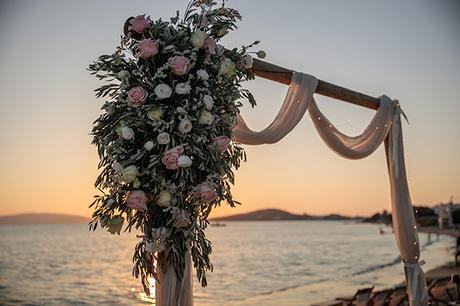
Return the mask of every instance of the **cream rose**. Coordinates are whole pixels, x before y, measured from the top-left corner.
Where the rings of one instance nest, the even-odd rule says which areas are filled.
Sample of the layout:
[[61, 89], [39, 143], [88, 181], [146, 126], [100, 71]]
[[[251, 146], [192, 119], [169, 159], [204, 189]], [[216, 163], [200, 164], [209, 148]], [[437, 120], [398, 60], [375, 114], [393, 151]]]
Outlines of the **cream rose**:
[[212, 115], [209, 111], [205, 110], [204, 109], [201, 113], [200, 118], [199, 116], [198, 122], [203, 125], [210, 125], [213, 123], [214, 119], [214, 115]]
[[170, 142], [170, 135], [166, 132], [162, 132], [157, 136], [157, 140], [158, 144], [162, 145], [169, 144]]
[[172, 198], [171, 194], [168, 190], [164, 189], [166, 190], [162, 190], [159, 195], [156, 202], [157, 205], [163, 207], [169, 207], [171, 203]]
[[203, 47], [204, 43], [205, 40], [207, 36], [205, 32], [201, 30], [197, 30], [192, 34], [191, 41], [194, 47], [199, 48]]
[[147, 116], [150, 120], [154, 121], [158, 121], [163, 117], [164, 113], [164, 112], [161, 108], [157, 107], [152, 109], [147, 112]]
[[188, 119], [182, 119], [179, 124], [178, 129], [182, 134], [186, 134], [190, 132], [191, 131], [193, 126], [192, 127], [192, 122]]
[[218, 74], [221, 75], [231, 76], [231, 75], [235, 74], [235, 64], [229, 58], [225, 58], [221, 63], [219, 69]]
[[139, 173], [137, 167], [134, 165], [130, 165], [130, 166], [123, 168], [122, 172], [121, 180], [126, 183], [128, 184], [133, 182], [137, 177]]

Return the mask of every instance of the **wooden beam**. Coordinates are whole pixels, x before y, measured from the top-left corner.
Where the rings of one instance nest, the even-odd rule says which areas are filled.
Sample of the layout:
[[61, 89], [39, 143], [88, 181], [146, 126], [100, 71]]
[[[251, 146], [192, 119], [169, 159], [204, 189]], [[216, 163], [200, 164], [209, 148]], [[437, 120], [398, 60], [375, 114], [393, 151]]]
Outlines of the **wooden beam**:
[[[351, 103], [357, 105], [376, 110], [379, 105], [379, 99], [371, 96], [348, 89], [322, 80], [318, 80], [318, 84], [315, 93], [325, 96]], [[253, 70], [256, 76], [268, 79], [277, 82], [288, 85], [290, 84], [291, 78], [293, 71], [258, 59], [254, 58]]]

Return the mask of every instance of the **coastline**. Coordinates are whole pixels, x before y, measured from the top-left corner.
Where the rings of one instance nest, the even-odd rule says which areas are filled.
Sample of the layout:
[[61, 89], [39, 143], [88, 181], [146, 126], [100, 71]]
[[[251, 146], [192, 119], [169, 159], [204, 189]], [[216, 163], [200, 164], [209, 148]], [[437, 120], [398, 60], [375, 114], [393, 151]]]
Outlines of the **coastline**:
[[[374, 290], [382, 290], [394, 287], [404, 283], [404, 274], [400, 260], [397, 263], [385, 265], [381, 268], [371, 269], [365, 273], [352, 276], [350, 278], [334, 279], [334, 275], [325, 275], [325, 281], [308, 284], [295, 287], [281, 289], [277, 291], [269, 292], [251, 297], [247, 299], [236, 301], [228, 301], [220, 304], [224, 306], [235, 306], [252, 305], [277, 306], [282, 300], [284, 305], [295, 306], [318, 304], [334, 300], [337, 297], [345, 297], [352, 296], [358, 289], [375, 286]], [[451, 251], [456, 242], [449, 237], [443, 237], [438, 241], [434, 241], [422, 244], [422, 259], [427, 262], [422, 267], [428, 278], [437, 277], [446, 273], [460, 273], [458, 269], [454, 271], [451, 266], [453, 258]], [[420, 237], [421, 241], [428, 241], [427, 235], [421, 233]], [[368, 272], [373, 274], [372, 282], [370, 282], [363, 276], [369, 276]]]

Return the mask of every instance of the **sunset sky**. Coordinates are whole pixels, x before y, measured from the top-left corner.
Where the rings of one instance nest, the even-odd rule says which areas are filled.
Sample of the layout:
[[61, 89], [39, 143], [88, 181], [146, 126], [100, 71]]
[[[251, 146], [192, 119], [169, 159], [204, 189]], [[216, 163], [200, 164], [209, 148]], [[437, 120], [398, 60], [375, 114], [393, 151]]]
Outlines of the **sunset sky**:
[[[403, 126], [407, 168], [413, 203], [426, 205], [449, 200], [451, 196], [460, 201], [460, 7], [457, 1], [256, 1], [228, 0], [227, 5], [239, 10], [243, 17], [239, 29], [225, 37], [223, 44], [230, 48], [260, 40], [260, 48], [267, 52], [267, 60], [275, 64], [311, 74], [321, 79], [375, 96], [386, 94], [400, 101], [411, 122]], [[97, 173], [98, 156], [89, 134], [103, 101], [94, 97], [93, 90], [101, 84], [85, 70], [88, 64], [102, 54], [110, 54], [118, 43], [126, 17], [146, 13], [154, 19], [174, 17], [176, 10], [184, 11], [187, 1], [50, 1], [1, 1], [0, 6], [0, 181], [0, 215], [28, 212], [49, 212], [90, 215], [91, 211], [87, 207], [96, 191], [93, 186]], [[343, 159], [327, 148], [318, 135], [309, 117], [305, 116], [293, 132], [276, 145], [246, 146], [248, 161], [237, 173], [234, 197], [244, 205], [236, 209], [219, 208], [214, 215], [225, 215], [265, 208], [281, 208], [295, 213], [365, 215], [390, 207], [389, 186], [383, 146], [367, 159], [355, 161]], [[252, 129], [260, 129], [269, 124], [281, 105], [287, 88], [266, 80], [258, 79], [247, 84], [257, 99], [258, 105], [254, 110], [244, 106], [242, 113]], [[374, 112], [339, 101], [318, 97], [320, 109], [345, 133], [357, 134], [364, 129]]]

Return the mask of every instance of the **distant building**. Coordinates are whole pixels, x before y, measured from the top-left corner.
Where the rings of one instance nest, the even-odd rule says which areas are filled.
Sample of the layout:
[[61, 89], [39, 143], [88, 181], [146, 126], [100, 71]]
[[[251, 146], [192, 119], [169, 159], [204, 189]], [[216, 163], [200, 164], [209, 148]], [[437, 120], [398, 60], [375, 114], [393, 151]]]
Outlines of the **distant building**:
[[447, 226], [448, 227], [454, 227], [454, 218], [453, 213], [456, 212], [460, 212], [460, 204], [458, 203], [453, 203], [453, 199], [451, 197], [451, 201], [448, 203], [442, 203], [435, 205], [437, 206], [432, 207], [433, 210], [437, 216], [438, 220], [438, 226], [441, 230], [442, 229]]

